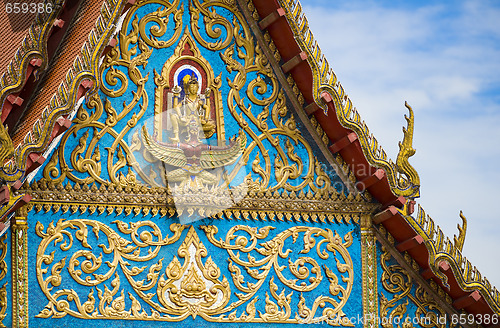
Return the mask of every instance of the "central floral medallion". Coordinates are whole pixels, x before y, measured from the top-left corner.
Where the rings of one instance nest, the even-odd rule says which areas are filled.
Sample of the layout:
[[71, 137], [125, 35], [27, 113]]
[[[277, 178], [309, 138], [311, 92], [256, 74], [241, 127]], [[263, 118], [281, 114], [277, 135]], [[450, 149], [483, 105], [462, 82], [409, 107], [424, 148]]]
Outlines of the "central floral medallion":
[[204, 265], [201, 259], [207, 256], [207, 250], [200, 240], [192, 226], [178, 251], [179, 256], [184, 259], [183, 265], [175, 256], [166, 269], [166, 274], [168, 279], [161, 277], [158, 285], [158, 294], [159, 300], [163, 306], [180, 315], [190, 313], [194, 318], [200, 313], [208, 314], [217, 313], [226, 306], [229, 300], [231, 292], [227, 279], [223, 276], [221, 281], [221, 271], [209, 256]]

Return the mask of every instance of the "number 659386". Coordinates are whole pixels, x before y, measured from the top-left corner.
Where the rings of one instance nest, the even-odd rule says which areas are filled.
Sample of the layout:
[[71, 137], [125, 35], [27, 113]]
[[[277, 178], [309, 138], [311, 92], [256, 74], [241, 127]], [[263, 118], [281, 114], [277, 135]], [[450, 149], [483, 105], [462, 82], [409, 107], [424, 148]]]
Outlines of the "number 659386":
[[5, 3], [5, 12], [8, 14], [18, 14], [22, 13], [24, 14], [29, 13], [33, 14], [36, 13], [40, 14], [45, 13], [51, 13], [53, 9], [53, 5], [49, 2], [45, 3], [39, 2], [41, 3], [25, 2], [15, 2], [11, 3]]

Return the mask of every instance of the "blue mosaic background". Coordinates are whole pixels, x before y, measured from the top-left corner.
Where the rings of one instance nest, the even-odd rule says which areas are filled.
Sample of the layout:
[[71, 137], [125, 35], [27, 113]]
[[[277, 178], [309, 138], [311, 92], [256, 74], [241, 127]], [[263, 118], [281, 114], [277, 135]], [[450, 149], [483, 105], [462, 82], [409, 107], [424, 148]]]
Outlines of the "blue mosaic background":
[[6, 265], [6, 272], [4, 278], [0, 280], [0, 287], [6, 286], [7, 297], [7, 301], [5, 314], [5, 318], [1, 322], [7, 327], [12, 326], [12, 266], [11, 262], [12, 252], [11, 250], [12, 246], [11, 238], [12, 238], [11, 230], [9, 227], [1, 238], [3, 242], [7, 244], [4, 260]]
[[[90, 321], [67, 316], [60, 318], [35, 318], [49, 301], [41, 291], [36, 277], [36, 252], [42, 240], [33, 230], [38, 222], [42, 223], [45, 231], [51, 222], [55, 223], [61, 219], [71, 220], [84, 218], [99, 221], [118, 232], [114, 221], [118, 220], [126, 223], [150, 220], [160, 227], [163, 239], [168, 234], [172, 236], [169, 226], [177, 219], [154, 218], [129, 215], [73, 215], [49, 212], [36, 214], [32, 210], [29, 214], [28, 223], [30, 227], [29, 240], [29, 281], [30, 325], [37, 327], [62, 327], [70, 325], [74, 327], [86, 327], [90, 324], [100, 327], [110, 326], [115, 327], [136, 327], [140, 322], [136, 320], [102, 320], [94, 319]], [[202, 257], [202, 263], [206, 263], [209, 255], [221, 271], [220, 281], [224, 275], [230, 284], [232, 294], [230, 303], [237, 300], [234, 292], [240, 292], [234, 285], [228, 267], [228, 253], [215, 246], [208, 241], [205, 234], [198, 226], [203, 225], [215, 225], [219, 230], [215, 237], [225, 239], [226, 232], [232, 227], [237, 224], [260, 228], [267, 226], [275, 227], [263, 241], [271, 240], [276, 234], [294, 226], [312, 226], [334, 230], [342, 237], [351, 230], [353, 237], [353, 243], [348, 249], [353, 262], [354, 279], [351, 293], [346, 305], [341, 309], [350, 318], [362, 313], [362, 299], [357, 295], [362, 295], [361, 256], [359, 227], [345, 224], [299, 224], [291, 222], [274, 223], [253, 221], [234, 221], [224, 220], [214, 221], [205, 219], [196, 222], [194, 226], [201, 241], [208, 251], [207, 257]], [[48, 273], [43, 275], [44, 279], [48, 277], [54, 264], [64, 258], [67, 260], [61, 272], [62, 284], [54, 287], [52, 293], [62, 289], [72, 289], [76, 291], [82, 303], [86, 301], [91, 287], [82, 286], [74, 281], [69, 274], [68, 267], [71, 255], [76, 251], [85, 248], [75, 239], [70, 251], [61, 251], [60, 246], [69, 239], [65, 238], [56, 244], [55, 248], [52, 242], [43, 254], [49, 255], [54, 250], [54, 260], [49, 266], [42, 264], [41, 268], [49, 268]], [[146, 262], [136, 262], [127, 260], [132, 266], [149, 267], [163, 258], [160, 274], [164, 274], [167, 266], [176, 255], [182, 265], [184, 260], [176, 251], [189, 230], [185, 228], [180, 239], [176, 243], [162, 247], [159, 253], [153, 260]], [[287, 287], [279, 281], [272, 268], [263, 285], [256, 294], [259, 299], [256, 304], [256, 309], [265, 312], [265, 292], [269, 290], [269, 281], [271, 274], [275, 276], [274, 281], [278, 286], [278, 295], [284, 288], [286, 296], [293, 291], [291, 303], [292, 312], [291, 318], [295, 317], [300, 293]], [[300, 256], [309, 256], [315, 258], [321, 266], [325, 264], [341, 279], [341, 275], [336, 270], [336, 263], [331, 253], [328, 260], [320, 260], [314, 250], [306, 254], [296, 254], [303, 248], [302, 233], [294, 244], [291, 237], [286, 240], [283, 250], [290, 249], [295, 251], [289, 257], [293, 262]], [[93, 273], [103, 274], [109, 269], [104, 263], [112, 260], [113, 254], [106, 255], [98, 244], [108, 245], [105, 234], [101, 232], [97, 241], [90, 226], [88, 226], [88, 241], [95, 255], [103, 254], [101, 267]], [[140, 299], [128, 283], [119, 265], [116, 271], [120, 278], [120, 289], [125, 289], [125, 310], [130, 310], [131, 302], [127, 292], [132, 293], [149, 315], [151, 308]], [[312, 300], [321, 295], [329, 296], [329, 282], [322, 270], [323, 278], [319, 286], [311, 292], [304, 293], [306, 304], [310, 309]], [[273, 328], [274, 324], [238, 323], [210, 323], [198, 316], [194, 321], [202, 327], [214, 327], [218, 325], [233, 327], [260, 325]], [[194, 320], [190, 317], [180, 322], [161, 322], [145, 321], [141, 323], [153, 327], [190, 327]], [[104, 285], [111, 289], [111, 283], [115, 274], [97, 287], [104, 291]], [[286, 267], [283, 273], [287, 279], [294, 278]], [[238, 308], [238, 317], [245, 310], [247, 302]], [[288, 258], [278, 260], [280, 265], [288, 266]], [[93, 294], [96, 300], [96, 307], [100, 303], [96, 289]], [[143, 274], [139, 275], [136, 281], [143, 279], [148, 272], [147, 268]], [[243, 269], [242, 273], [245, 277], [245, 282], [252, 280]], [[64, 229], [74, 235], [78, 228]], [[249, 253], [258, 259], [261, 257], [256, 251]], [[131, 240], [129, 235], [118, 233], [126, 239]], [[147, 248], [141, 249], [141, 255], [146, 254]], [[77, 309], [74, 303], [70, 302], [70, 308]], [[326, 322], [313, 325], [329, 326]], [[318, 309], [316, 316], [321, 316], [321, 309]], [[304, 326], [297, 324], [287, 324], [287, 326]], [[80, 257], [80, 264], [86, 258]], [[120, 290], [113, 298], [120, 296]], [[340, 281], [340, 285], [345, 287], [346, 284]], [[247, 257], [242, 252], [242, 260]], [[342, 263], [342, 257], [336, 256]], [[88, 276], [82, 273], [82, 277]], [[271, 301], [277, 302], [271, 297]]]
[[[119, 133], [127, 126], [128, 122], [134, 115], [138, 115], [138, 121], [136, 127], [127, 133], [122, 139], [129, 144], [133, 133], [146, 122], [152, 136], [152, 118], [154, 114], [155, 94], [154, 70], [159, 73], [165, 63], [173, 54], [182, 37], [183, 33], [171, 47], [158, 49], [150, 47], [152, 53], [145, 66], [136, 66], [144, 78], [148, 76], [145, 85], [148, 100], [146, 105], [142, 97], [133, 109], [112, 128]], [[202, 56], [210, 63], [215, 76], [221, 75], [222, 85], [220, 90], [222, 97], [226, 140], [238, 134], [241, 128], [229, 111], [227, 104], [229, 94], [231, 89], [227, 81], [234, 81], [237, 74], [236, 70], [229, 71], [221, 55], [227, 48], [217, 51], [210, 50], [197, 43]], [[264, 107], [251, 102], [248, 98], [245, 91], [251, 82], [259, 76], [266, 83], [266, 91], [261, 94], [254, 89], [253, 95], [262, 100], [270, 96], [274, 90], [272, 81], [268, 76], [254, 71], [246, 74], [246, 82], [240, 94], [246, 107], [251, 107], [252, 116], [256, 117], [263, 111]], [[110, 180], [107, 163], [108, 154], [115, 138], [108, 132], [99, 137], [93, 148], [84, 152], [82, 157], [87, 153], [95, 156], [99, 151], [101, 159], [101, 170], [100, 177], [104, 180]], [[94, 127], [85, 127], [73, 132], [66, 142], [65, 158], [71, 169], [70, 157], [72, 152], [78, 145], [82, 136], [87, 135], [87, 148], [92, 140], [103, 129], [94, 124]], [[294, 152], [303, 160], [304, 168], [301, 175], [297, 178], [287, 180], [290, 185], [299, 185], [307, 174], [310, 165], [305, 147], [301, 142], [296, 143], [288, 136], [273, 133], [273, 137], [279, 136], [279, 142], [282, 149], [286, 152], [285, 142], [290, 141], [294, 148]], [[102, 102], [108, 101], [118, 114], [123, 110], [123, 103], [130, 104], [138, 87], [129, 80], [127, 89], [121, 96], [116, 98], [108, 97], [103, 91], [99, 91], [99, 95]], [[317, 147], [311, 139], [310, 145], [321, 166], [331, 180], [332, 185], [340, 192], [347, 194], [348, 190], [335, 172], [326, 161]], [[249, 156], [249, 161], [241, 173], [245, 175], [250, 173], [253, 179], [262, 179], [259, 175], [252, 171], [252, 162], [258, 155], [261, 165], [265, 164], [261, 148], [256, 147]], [[216, 42], [226, 39], [227, 33], [222, 25], [216, 25], [221, 31], [221, 36], [217, 39], [210, 38], [206, 33], [202, 14], [198, 21], [200, 35], [208, 42]], [[188, 0], [184, 0], [180, 5], [184, 10], [182, 17], [183, 25], [182, 30], [191, 31]], [[264, 137], [263, 144], [271, 160], [271, 176], [274, 176], [274, 159], [277, 155], [276, 148]], [[139, 19], [149, 13], [156, 11], [160, 5], [156, 3], [150, 3], [139, 8], [136, 12]], [[157, 41], [167, 41], [173, 36], [175, 23], [172, 15], [170, 15], [167, 32]], [[248, 125], [257, 136], [263, 134], [258, 128], [236, 105], [237, 115], [243, 115]], [[243, 65], [245, 61], [237, 56], [238, 52], [246, 53], [245, 48], [237, 46], [233, 40], [228, 48], [233, 48], [235, 54], [232, 58]], [[233, 22], [234, 14], [222, 7], [215, 7], [216, 13], [226, 18], [229, 22]], [[101, 76], [105, 87], [116, 91], [122, 87], [122, 83], [116, 78], [116, 85], [109, 85], [104, 78], [109, 69], [104, 70]], [[297, 128], [306, 140], [310, 138], [300, 121], [295, 117]], [[90, 175], [86, 172], [80, 172], [75, 169], [71, 172], [78, 178], [84, 179]], [[117, 163], [119, 159], [119, 150], [123, 150], [119, 145], [113, 152], [113, 163]], [[129, 68], [115, 64], [113, 68], [127, 75]], [[84, 108], [89, 115], [95, 114], [96, 109], [84, 103]], [[270, 116], [266, 120], [269, 130], [276, 128]], [[286, 115], [280, 118], [284, 124], [291, 118], [290, 108]], [[122, 174], [126, 176], [130, 167], [126, 166], [118, 171], [116, 175]], [[106, 122], [107, 116], [104, 112], [98, 120], [103, 127]], [[207, 142], [214, 144], [217, 138], [214, 134]], [[42, 168], [35, 177], [35, 181], [42, 178]], [[147, 106], [145, 113], [140, 114], [141, 106]], [[149, 22], [146, 26], [146, 31], [155, 24]], [[137, 48], [137, 44], [130, 44], [128, 49]], [[65, 178], [63, 184], [69, 183], [73, 185], [74, 183]], [[247, 133], [247, 144], [253, 141]], [[128, 34], [132, 29], [132, 21], [128, 26]], [[269, 107], [270, 111], [276, 103], [276, 99]], [[136, 49], [136, 55], [131, 58], [139, 56], [140, 51]], [[227, 167], [229, 173], [235, 165]], [[293, 161], [289, 160], [290, 165], [296, 165]], [[307, 185], [303, 191], [308, 191]], [[97, 187], [101, 183], [96, 181]], [[269, 187], [276, 183], [271, 182]], [[244, 33], [240, 28], [239, 33]], [[53, 155], [49, 153], [48, 158]], [[289, 103], [288, 99], [284, 100]]]
[[[31, 211], [28, 218], [29, 230], [29, 279], [30, 325], [34, 327], [87, 327], [91, 325], [98, 327], [135, 327], [144, 325], [150, 327], [190, 327], [195, 324], [201, 327], [246, 327], [256, 325], [266, 327], [283, 327], [283, 324], [229, 323], [210, 323], [198, 317], [194, 320], [190, 317], [181, 322], [162, 322], [126, 320], [84, 320], [69, 316], [45, 319], [34, 317], [43, 310], [48, 301], [40, 288], [36, 274], [36, 253], [42, 239], [35, 232], [35, 227], [38, 222], [42, 223], [45, 231], [51, 222], [55, 223], [61, 220], [88, 219], [100, 221], [117, 232], [115, 221], [131, 222], [151, 220], [161, 228], [163, 235], [172, 234], [168, 228], [170, 224], [179, 220], [147, 216], [119, 215], [114, 213], [110, 215], [85, 214], [37, 213]], [[271, 222], [251, 221], [210, 221], [207, 219], [196, 222], [194, 226], [204, 246], [208, 249], [208, 253], [232, 286], [232, 301], [236, 300], [234, 285], [227, 266], [228, 255], [210, 243], [203, 232], [197, 228], [201, 225], [214, 224], [220, 229], [215, 238], [223, 238], [228, 230], [237, 223], [259, 228], [271, 225], [276, 227], [265, 240], [269, 240], [278, 233], [296, 225], [313, 226], [337, 231], [342, 238], [347, 232], [352, 231], [353, 243], [348, 249], [354, 265], [354, 283], [348, 302], [342, 309], [348, 318], [362, 314], [362, 290], [360, 237], [359, 228], [355, 225], [324, 223]], [[197, 44], [202, 56], [209, 61], [216, 77], [221, 73], [222, 85], [220, 89], [224, 104], [223, 108], [225, 121], [226, 139], [237, 134], [241, 128], [231, 114], [226, 103], [230, 92], [228, 80], [233, 81], [237, 72], [229, 72], [219, 52], [210, 51]], [[137, 127], [147, 121], [154, 113], [154, 100], [155, 86], [153, 70], [160, 72], [164, 64], [173, 54], [178, 41], [172, 47], [161, 49], [154, 49], [145, 67], [137, 66], [143, 77], [150, 74], [145, 86], [148, 99], [147, 110], [139, 119]], [[101, 179], [110, 180], [106, 162], [110, 145], [116, 140], [109, 134], [104, 134], [89, 153], [95, 154], [98, 146], [101, 157]], [[70, 135], [65, 145], [66, 153], [66, 161], [70, 162], [71, 152], [78, 146], [80, 138], [87, 132], [87, 146], [100, 129], [87, 127], [78, 130], [74, 135]], [[90, 288], [78, 284], [70, 277], [67, 262], [61, 272], [63, 284], [56, 288], [74, 289], [80, 296], [82, 303], [86, 301]], [[156, 264], [159, 258], [164, 258], [162, 273], [175, 254], [178, 258], [177, 249], [189, 229], [185, 229], [179, 241], [172, 245], [162, 247], [156, 259], [143, 264], [149, 266]], [[112, 99], [99, 90], [100, 97], [103, 102], [108, 99], [113, 108], [119, 112], [123, 107], [122, 103], [130, 103], [137, 88], [133, 83], [129, 83], [128, 87], [122, 96]], [[332, 183], [339, 192], [347, 193], [347, 189], [333, 170], [329, 168], [317, 147], [311, 143], [310, 145]], [[304, 146], [291, 140], [295, 153], [304, 160], [304, 173], [289, 183], [299, 185], [305, 176], [309, 164], [305, 159], [309, 156]], [[81, 244], [75, 242], [70, 252], [62, 252], [59, 247], [49, 246], [46, 253], [53, 251], [55, 258], [52, 265], [66, 256], [68, 261], [74, 251], [82, 248]], [[323, 280], [317, 289], [307, 294], [306, 301], [310, 301], [321, 294], [328, 295], [329, 283], [323, 272]], [[119, 131], [125, 127], [134, 114], [138, 114], [142, 105], [146, 105], [142, 98], [134, 109], [118, 122], [114, 129]], [[264, 313], [265, 293], [269, 285], [270, 275], [258, 293], [257, 309]], [[119, 268], [120, 283], [125, 290], [125, 309], [130, 309], [131, 302], [126, 292], [133, 292]], [[184, 8], [183, 19], [183, 29], [191, 30], [188, 0], [181, 2]], [[103, 236], [97, 241], [89, 226], [88, 238], [94, 253], [98, 255], [101, 249], [95, 245], [105, 240]], [[255, 94], [256, 98], [264, 99], [273, 93], [271, 78], [260, 75], [267, 85], [267, 90], [261, 94]], [[135, 12], [140, 17], [158, 9], [159, 4], [147, 4]], [[257, 155], [257, 148], [250, 156], [245, 173], [251, 173], [254, 180], [260, 177], [252, 171], [252, 161]], [[173, 35], [174, 17], [170, 16], [167, 34], [157, 39], [166, 41]], [[278, 153], [269, 141], [264, 141], [272, 163]], [[232, 22], [234, 17], [229, 10], [217, 7], [217, 13]], [[203, 19], [201, 15], [198, 23], [202, 37], [207, 41], [216, 42], [207, 35], [203, 25]], [[292, 316], [294, 318], [300, 292], [293, 291], [292, 304]], [[252, 113], [255, 117], [263, 111], [263, 107], [252, 103]], [[259, 75], [255, 72], [249, 72], [244, 89]], [[292, 291], [275, 279], [278, 289], [278, 295], [284, 287], [286, 296]], [[257, 135], [261, 134], [256, 125], [249, 121], [250, 128]], [[336, 262], [331, 258], [325, 263], [334, 271]], [[301, 123], [297, 121], [297, 129], [304, 132], [304, 139], [309, 139]], [[108, 255], [103, 254], [103, 264], [99, 270], [106, 270], [105, 261], [110, 260]], [[85, 179], [89, 174], [72, 171], [75, 176]], [[39, 181], [47, 161], [35, 177], [34, 181]], [[280, 145], [285, 150], [285, 143], [288, 137], [280, 136]], [[286, 245], [297, 252], [297, 245], [303, 246], [300, 239], [295, 245]], [[95, 108], [83, 105], [90, 115], [95, 112]], [[241, 92], [246, 106], [250, 105], [245, 92]], [[128, 69], [116, 65], [118, 70], [128, 75]], [[244, 51], [233, 43], [228, 47], [233, 47], [235, 52]], [[114, 90], [120, 89], [121, 84], [105, 86]], [[113, 164], [119, 160], [118, 151], [114, 151]], [[129, 169], [126, 165], [118, 172], [126, 175]], [[269, 117], [267, 123], [270, 129], [276, 128]], [[220, 40], [226, 39], [226, 32], [221, 25], [222, 34]], [[103, 124], [107, 121], [104, 113], [98, 121]], [[246, 305], [241, 305], [238, 309], [238, 316], [242, 313]], [[282, 119], [285, 123], [291, 116], [290, 111]], [[75, 183], [65, 178], [63, 185]], [[288, 265], [287, 259], [281, 259], [281, 265]], [[149, 308], [142, 302], [143, 308], [150, 314]], [[291, 255], [293, 262], [299, 254], [295, 253]], [[111, 278], [104, 283], [110, 288]], [[233, 58], [243, 64], [236, 54]], [[97, 290], [93, 291], [98, 304]], [[123, 140], [129, 140], [130, 135], [126, 135]], [[271, 181], [270, 186], [276, 185], [276, 181]], [[209, 142], [213, 142], [217, 137], [213, 136]], [[264, 161], [260, 151], [260, 163]], [[66, 229], [74, 234], [76, 230]], [[325, 323], [314, 325], [329, 326]], [[131, 23], [127, 29], [131, 32]], [[271, 177], [275, 173], [273, 166]], [[252, 140], [248, 135], [248, 143]], [[207, 256], [201, 262], [206, 262]], [[291, 324], [287, 326], [299, 326]]]

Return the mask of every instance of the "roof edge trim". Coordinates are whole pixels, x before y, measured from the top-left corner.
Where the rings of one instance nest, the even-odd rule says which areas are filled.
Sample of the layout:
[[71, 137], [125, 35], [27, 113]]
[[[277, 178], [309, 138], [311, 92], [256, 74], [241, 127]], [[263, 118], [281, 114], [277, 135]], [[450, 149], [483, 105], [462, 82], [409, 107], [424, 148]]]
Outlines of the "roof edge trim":
[[[462, 255], [460, 240], [461, 236], [454, 241], [450, 240], [434, 222], [432, 218], [426, 214], [423, 208], [419, 205], [416, 219], [411, 216], [406, 214], [406, 209], [398, 209], [398, 211], [405, 220], [419, 235], [423, 237], [429, 253], [429, 266], [434, 274], [441, 280], [444, 287], [449, 288], [448, 278], [441, 269], [441, 262], [445, 261], [449, 265], [458, 285], [463, 291], [471, 292], [478, 290], [490, 306], [494, 312], [500, 313], [500, 294], [496, 287], [492, 286], [486, 277], [483, 277], [477, 268], [471, 264], [469, 260]], [[462, 213], [461, 215], [464, 225], [466, 224]], [[465, 231], [459, 230], [464, 237]]]
[[[120, 15], [127, 1], [117, 0], [104, 0], [101, 9], [101, 14], [97, 19], [94, 28], [89, 32], [87, 40], [83, 46], [80, 54], [76, 56], [72, 66], [58, 88], [57, 93], [52, 96], [50, 103], [43, 111], [40, 119], [36, 121], [32, 129], [26, 136], [21, 144], [17, 147], [13, 158], [0, 169], [0, 177], [10, 183], [25, 178], [27, 159], [30, 153], [44, 151], [52, 138], [51, 132], [57, 119], [61, 116], [67, 114], [72, 110], [79, 98], [78, 94], [82, 92], [80, 84], [86, 84], [82, 87], [89, 90], [90, 94], [94, 93], [98, 85], [96, 78], [99, 79], [98, 68], [99, 57], [101, 52], [107, 44], [109, 38], [115, 29], [114, 24]], [[84, 83], [86, 79], [93, 83]]]
[[[364, 155], [368, 163], [374, 167], [385, 169], [390, 189], [394, 195], [406, 197], [407, 201], [403, 208], [396, 208], [403, 220], [418, 234], [422, 236], [429, 255], [428, 264], [432, 272], [440, 281], [445, 288], [449, 288], [449, 278], [465, 292], [479, 291], [490, 308], [496, 313], [500, 313], [500, 292], [485, 278], [478, 271], [462, 254], [461, 250], [465, 236], [465, 230], [459, 229], [460, 235], [456, 241], [452, 242], [423, 210], [419, 205], [417, 219], [411, 217], [409, 207], [419, 195], [420, 184], [418, 174], [408, 161], [415, 151], [412, 147], [413, 123], [413, 109], [405, 102], [405, 106], [409, 111], [409, 116], [404, 115], [408, 125], [403, 131], [404, 136], [403, 141], [399, 143], [400, 149], [396, 163], [387, 157], [385, 152], [371, 133], [350, 100], [322, 52], [310, 29], [299, 0], [276, 0], [279, 6], [285, 10], [285, 16], [300, 49], [308, 54], [307, 59], [312, 71], [313, 84], [312, 90], [314, 101], [323, 111], [320, 115], [335, 113], [340, 124], [345, 128], [354, 131], [357, 135]], [[441, 263], [448, 263], [451, 274], [446, 276], [441, 267]]]
[[[369, 164], [375, 167], [384, 169], [392, 192], [398, 196], [402, 196], [412, 199], [419, 197], [419, 190], [420, 184], [417, 172], [408, 162], [408, 158], [414, 154], [415, 150], [411, 147], [413, 130], [413, 114], [411, 107], [407, 106], [410, 112], [410, 116], [406, 117], [408, 124], [408, 129], [403, 128], [404, 138], [400, 146], [397, 164], [388, 158], [385, 152], [376, 139], [371, 133], [350, 100], [322, 52], [309, 27], [301, 6], [299, 0], [277, 0], [281, 7], [285, 10], [286, 18], [295, 36], [296, 41], [301, 49], [308, 54], [307, 59], [313, 73], [313, 94], [316, 104], [323, 109], [325, 115], [336, 113], [338, 119], [342, 126], [355, 132], [362, 147], [363, 152]], [[324, 93], [328, 93], [333, 99], [333, 106], [328, 106], [321, 98]]]

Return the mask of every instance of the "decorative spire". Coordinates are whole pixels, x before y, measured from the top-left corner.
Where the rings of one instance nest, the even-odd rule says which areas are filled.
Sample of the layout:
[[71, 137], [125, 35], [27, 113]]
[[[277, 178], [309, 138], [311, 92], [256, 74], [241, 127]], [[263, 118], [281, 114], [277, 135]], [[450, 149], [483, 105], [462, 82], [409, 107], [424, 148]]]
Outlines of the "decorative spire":
[[461, 224], [457, 224], [457, 227], [459, 231], [458, 239], [456, 235], [454, 235], [454, 244], [457, 249], [461, 252], [462, 252], [463, 247], [465, 240], [466, 233], [467, 227], [467, 220], [462, 211], [460, 211], [460, 216], [462, 220], [462, 226], [459, 225]]
[[416, 150], [412, 147], [414, 127], [414, 115], [411, 107], [405, 100], [405, 106], [409, 111], [409, 116], [404, 115], [407, 122], [407, 128], [403, 127], [403, 141], [399, 143], [399, 151], [396, 162], [397, 171], [406, 177], [402, 178], [400, 175], [398, 183], [401, 188], [405, 189], [408, 187], [412, 187], [413, 191], [412, 195], [408, 197], [412, 199], [419, 197], [420, 178], [417, 172], [413, 166], [409, 163], [408, 159], [415, 154]]

